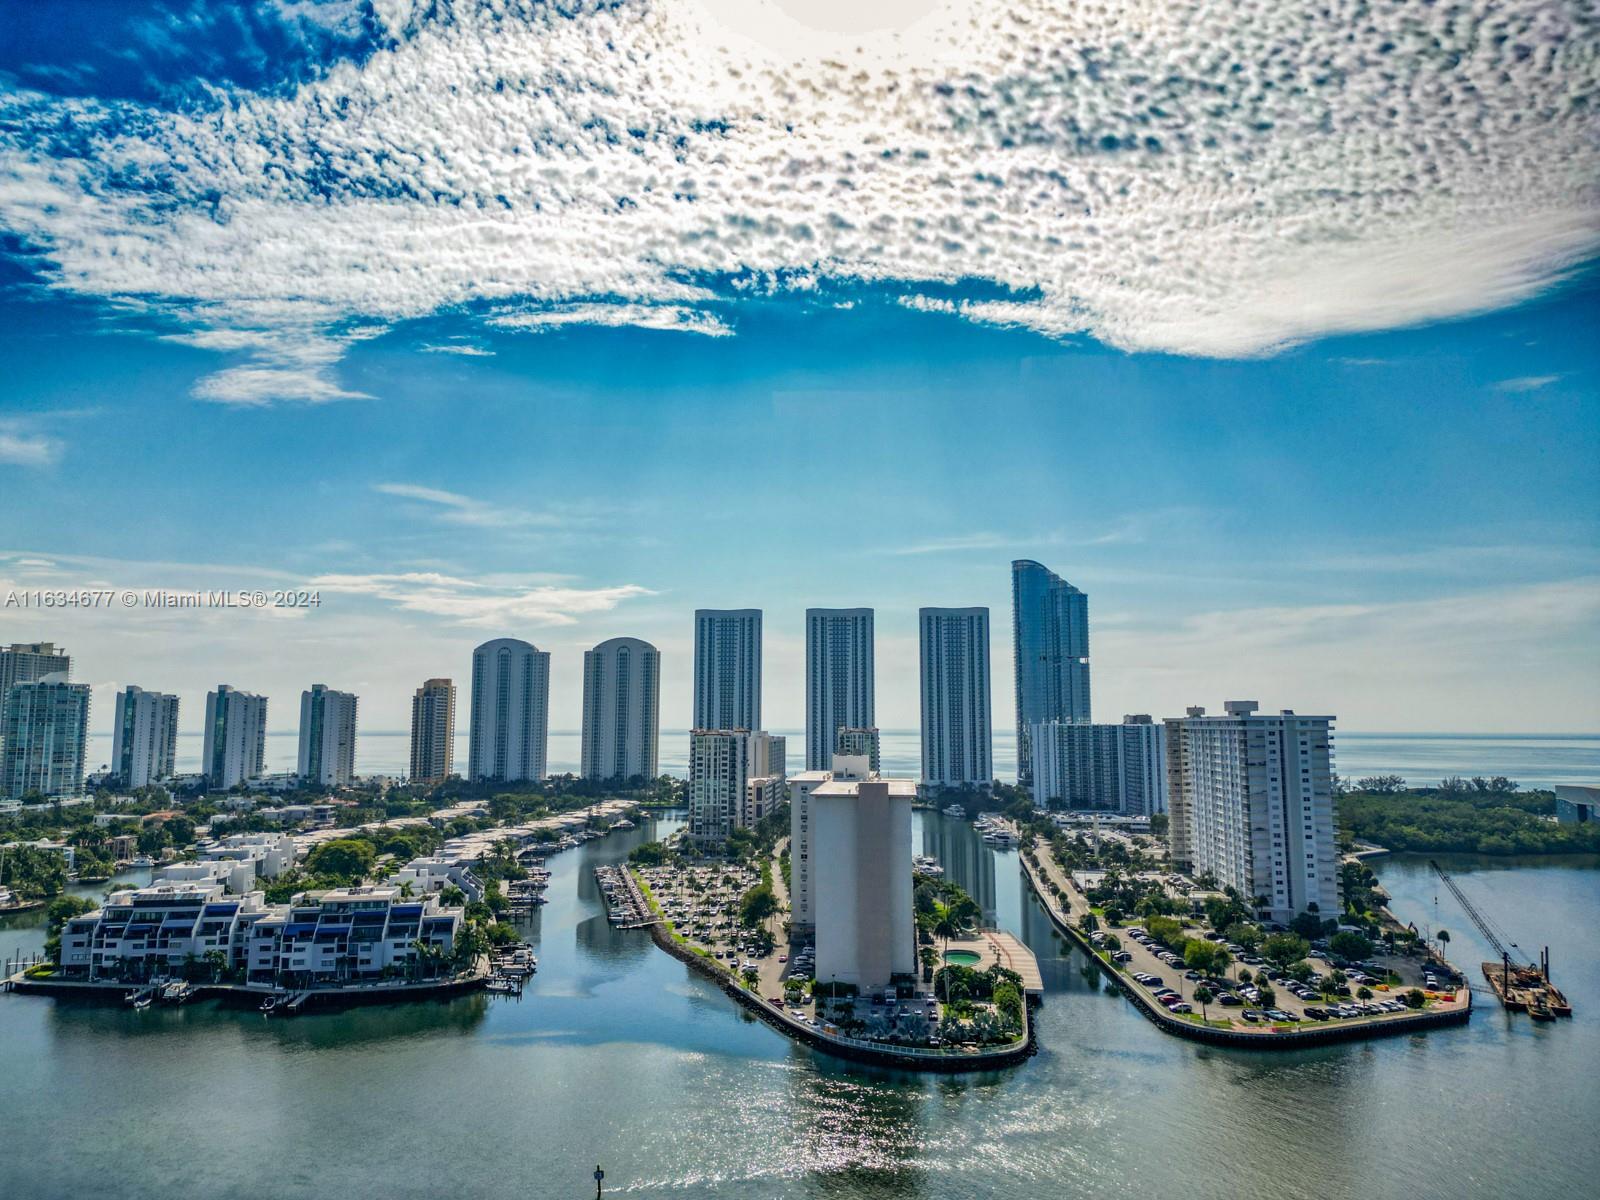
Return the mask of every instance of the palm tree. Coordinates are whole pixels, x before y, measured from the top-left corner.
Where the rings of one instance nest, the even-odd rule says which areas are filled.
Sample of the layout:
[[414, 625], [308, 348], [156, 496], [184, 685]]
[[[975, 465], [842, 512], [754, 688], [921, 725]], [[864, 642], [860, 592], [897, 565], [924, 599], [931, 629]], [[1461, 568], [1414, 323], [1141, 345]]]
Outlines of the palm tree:
[[1215, 974], [1226, 979], [1228, 971], [1233, 964], [1233, 956], [1224, 946], [1218, 945], [1212, 963], [1212, 969]]
[[1193, 995], [1194, 1001], [1200, 1003], [1202, 1007], [1202, 1018], [1204, 1022], [1207, 1018], [1207, 1004], [1215, 998], [1213, 993], [1209, 987], [1202, 983], [1195, 988]]
[[945, 1003], [948, 1004], [949, 969], [948, 956], [948, 944], [950, 939], [964, 930], [965, 924], [958, 919], [955, 906], [936, 901], [930, 929], [934, 936], [942, 939], [944, 945], [945, 961], [943, 969], [945, 984]]

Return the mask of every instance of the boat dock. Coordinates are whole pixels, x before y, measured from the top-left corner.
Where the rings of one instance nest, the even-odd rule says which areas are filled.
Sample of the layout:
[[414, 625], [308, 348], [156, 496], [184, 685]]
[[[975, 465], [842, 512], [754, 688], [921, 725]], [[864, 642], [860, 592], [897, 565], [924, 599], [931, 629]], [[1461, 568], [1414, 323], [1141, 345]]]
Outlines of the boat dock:
[[610, 923], [621, 928], [630, 929], [644, 928], [656, 924], [659, 919], [651, 910], [631, 873], [623, 866], [608, 865], [594, 868], [594, 876], [605, 898]]

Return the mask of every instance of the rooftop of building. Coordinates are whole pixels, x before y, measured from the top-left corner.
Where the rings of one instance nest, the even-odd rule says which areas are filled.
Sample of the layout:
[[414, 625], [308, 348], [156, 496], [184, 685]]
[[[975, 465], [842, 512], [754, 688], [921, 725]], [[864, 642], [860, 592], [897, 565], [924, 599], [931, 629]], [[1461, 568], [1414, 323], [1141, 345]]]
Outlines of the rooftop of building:
[[866, 779], [841, 779], [831, 780], [818, 787], [812, 794], [817, 797], [847, 797], [859, 795], [862, 785], [882, 784], [887, 786], [887, 794], [891, 797], [915, 797], [917, 793], [917, 785], [914, 780], [903, 778], [886, 778], [878, 776], [871, 776]]

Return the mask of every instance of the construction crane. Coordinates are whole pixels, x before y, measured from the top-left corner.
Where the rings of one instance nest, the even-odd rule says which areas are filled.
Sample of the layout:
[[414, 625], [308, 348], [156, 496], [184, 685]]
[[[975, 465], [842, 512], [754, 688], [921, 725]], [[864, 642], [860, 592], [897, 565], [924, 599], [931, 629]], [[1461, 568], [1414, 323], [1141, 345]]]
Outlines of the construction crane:
[[[1548, 946], [1542, 949], [1538, 963], [1526, 962], [1521, 949], [1493, 920], [1477, 908], [1442, 867], [1431, 859], [1429, 865], [1500, 958], [1498, 963], [1486, 962], [1481, 965], [1484, 979], [1507, 1010], [1527, 1012], [1537, 1022], [1572, 1016], [1571, 1004], [1550, 979]], [[1512, 951], [1517, 951], [1517, 960], [1513, 960]]]
[[1429, 866], [1443, 882], [1478, 930], [1489, 943], [1498, 957], [1504, 961], [1512, 960], [1511, 950], [1517, 951], [1519, 961], [1522, 954], [1521, 948], [1485, 914], [1480, 911], [1463, 892], [1448, 873], [1434, 860], [1429, 860]]

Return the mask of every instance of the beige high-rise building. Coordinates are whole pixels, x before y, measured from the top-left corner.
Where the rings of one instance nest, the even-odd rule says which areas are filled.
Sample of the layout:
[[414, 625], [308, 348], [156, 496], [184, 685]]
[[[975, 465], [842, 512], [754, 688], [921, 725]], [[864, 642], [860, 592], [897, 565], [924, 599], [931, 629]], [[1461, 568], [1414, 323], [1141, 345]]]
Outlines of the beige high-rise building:
[[506, 782], [543, 779], [547, 772], [549, 677], [550, 654], [518, 639], [502, 638], [482, 644], [474, 650], [469, 749], [469, 776], [472, 781], [491, 780]]
[[584, 778], [596, 780], [628, 779], [635, 777], [654, 778], [658, 773], [659, 697], [659, 653], [653, 645], [636, 638], [623, 637], [606, 640], [584, 654], [584, 668], [581, 773]]
[[898, 977], [911, 978], [917, 970], [911, 853], [912, 813], [917, 787], [910, 779], [844, 778], [837, 774], [811, 792], [816, 964], [817, 982], [853, 984], [864, 994], [885, 988]]
[[456, 690], [451, 679], [445, 678], [428, 679], [414, 692], [412, 708], [410, 764], [409, 781], [414, 784], [437, 785], [452, 775]]

